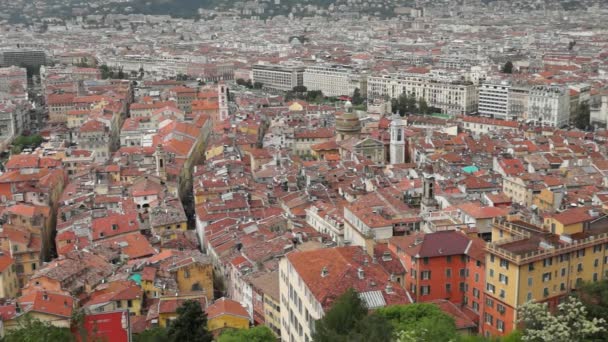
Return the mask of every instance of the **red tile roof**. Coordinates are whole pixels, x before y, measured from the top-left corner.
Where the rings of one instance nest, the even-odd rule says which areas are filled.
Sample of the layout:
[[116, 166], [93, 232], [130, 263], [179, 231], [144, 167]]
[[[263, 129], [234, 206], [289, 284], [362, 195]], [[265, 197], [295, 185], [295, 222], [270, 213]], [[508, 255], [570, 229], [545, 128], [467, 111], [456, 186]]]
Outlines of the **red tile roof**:
[[105, 217], [94, 219], [92, 225], [93, 240], [101, 239], [114, 236], [131, 232], [136, 232], [140, 230], [138, 215], [137, 213], [129, 213], [127, 214], [113, 214]]
[[6, 269], [12, 265], [14, 261], [10, 255], [10, 253], [5, 251], [0, 251], [0, 272], [4, 272]]
[[74, 305], [74, 298], [70, 296], [58, 293], [43, 291], [36, 291], [18, 298], [19, 304], [24, 313], [31, 312], [38, 312], [67, 318], [71, 317]]
[[427, 234], [421, 233], [413, 235], [393, 237], [389, 240], [389, 244], [397, 246], [406, 253], [411, 256], [420, 258], [445, 256], [454, 255], [464, 255], [471, 240], [462, 233], [455, 231], [440, 231]]
[[[350, 246], [291, 253], [287, 254], [287, 258], [317, 300], [325, 309], [331, 307], [334, 301], [349, 288], [353, 288], [356, 292], [380, 291], [387, 305], [396, 304], [406, 304], [410, 302], [406, 293], [398, 284], [389, 281], [390, 275], [378, 264], [372, 263], [370, 258], [362, 248], [354, 246]], [[389, 283], [394, 290], [390, 293], [384, 291]], [[362, 268], [364, 274], [362, 279], [358, 274], [358, 268]], [[323, 269], [328, 272], [323, 276]]]
[[242, 305], [238, 302], [231, 299], [224, 298], [220, 298], [208, 307], [206, 311], [209, 319], [224, 315], [229, 315], [241, 317], [246, 319], [250, 318], [248, 313]]
[[570, 225], [583, 222], [589, 221], [597, 218], [590, 215], [589, 212], [589, 208], [585, 207], [575, 208], [569, 209], [557, 214], [550, 215], [547, 217], [551, 217], [564, 225]]

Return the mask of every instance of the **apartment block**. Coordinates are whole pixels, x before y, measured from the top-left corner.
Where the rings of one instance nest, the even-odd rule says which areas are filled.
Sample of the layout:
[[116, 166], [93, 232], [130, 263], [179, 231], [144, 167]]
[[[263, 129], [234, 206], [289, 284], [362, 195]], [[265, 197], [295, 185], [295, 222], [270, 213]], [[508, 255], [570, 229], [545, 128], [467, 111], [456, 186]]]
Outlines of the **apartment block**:
[[569, 122], [570, 114], [570, 104], [569, 91], [567, 88], [558, 86], [535, 86], [530, 89], [528, 111], [527, 119], [529, 122], [547, 126], [558, 127], [566, 126]]
[[397, 98], [402, 94], [413, 94], [417, 99], [424, 98], [429, 106], [439, 108], [444, 113], [452, 115], [456, 115], [471, 114], [477, 112], [478, 104], [478, 94], [476, 86], [470, 82], [463, 81], [457, 78], [425, 74], [402, 73], [400, 74], [392, 74], [377, 76], [372, 76], [368, 77], [367, 94], [369, 99], [374, 100], [379, 100], [385, 98]]
[[320, 90], [326, 96], [342, 96], [340, 95], [352, 96], [357, 87], [363, 96], [366, 93], [367, 83], [366, 75], [358, 72], [347, 66], [331, 65], [308, 66], [304, 72], [303, 81], [308, 90]]
[[494, 221], [491, 243], [486, 246], [486, 284], [485, 293], [486, 303], [481, 323], [480, 332], [487, 336], [498, 336], [507, 334], [516, 329], [517, 311], [525, 302], [547, 302], [550, 308], [555, 308], [563, 299], [584, 282], [594, 282], [608, 276], [608, 220], [593, 209], [581, 207], [566, 210], [560, 213], [545, 216], [541, 226], [516, 219]]
[[262, 83], [265, 89], [277, 91], [290, 91], [295, 87], [304, 85], [304, 76], [305, 66], [265, 65], [259, 64], [252, 67], [252, 76], [254, 82]]
[[507, 82], [485, 82], [480, 86], [479, 93], [479, 100], [478, 109], [479, 115], [500, 119], [510, 119], [508, 116], [508, 110], [510, 86]]
[[282, 341], [302, 342], [311, 340], [315, 327], [315, 321], [323, 317], [326, 310], [330, 309], [335, 300], [349, 288], [353, 288], [359, 295], [367, 307], [371, 310], [390, 305], [412, 303], [411, 296], [398, 284], [397, 279], [376, 260], [371, 257], [361, 247], [349, 246], [290, 253], [279, 262], [279, 273], [281, 328], [280, 330]]

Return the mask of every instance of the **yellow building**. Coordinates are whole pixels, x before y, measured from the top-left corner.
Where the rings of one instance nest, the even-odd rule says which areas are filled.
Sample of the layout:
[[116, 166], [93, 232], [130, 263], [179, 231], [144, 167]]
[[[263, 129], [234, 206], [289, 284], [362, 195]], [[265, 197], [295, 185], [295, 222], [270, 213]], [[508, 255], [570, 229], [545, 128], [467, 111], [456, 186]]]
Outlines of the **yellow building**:
[[266, 294], [264, 296], [264, 311], [265, 325], [269, 327], [275, 334], [277, 336], [281, 336], [280, 330], [281, 324], [280, 319], [281, 315], [280, 310], [280, 301], [278, 297], [274, 297]]
[[26, 316], [45, 322], [57, 327], [66, 328], [70, 328], [71, 324], [71, 318], [76, 302], [73, 297], [58, 293], [46, 291], [36, 291], [21, 297], [17, 300], [20, 310], [13, 318], [4, 321], [4, 328], [8, 330], [20, 327], [20, 321]]
[[150, 212], [150, 225], [154, 233], [159, 235], [166, 236], [166, 232], [176, 231], [179, 230], [183, 231], [187, 230], [187, 218], [181, 202], [177, 199], [173, 199], [164, 201], [160, 206], [153, 208]]
[[258, 322], [259, 316], [263, 316], [263, 324], [265, 325], [273, 331], [277, 337], [281, 337], [281, 323], [280, 300], [279, 275], [278, 271], [272, 271], [253, 278], [250, 281], [253, 288], [253, 312], [255, 324], [262, 324]]
[[214, 333], [228, 328], [239, 329], [249, 329], [250, 321], [249, 314], [241, 304], [233, 300], [224, 298], [220, 298], [207, 308], [208, 322], [208, 330]]
[[165, 328], [169, 325], [170, 322], [178, 317], [177, 310], [185, 301], [190, 300], [198, 301], [203, 309], [207, 306], [207, 301], [204, 295], [199, 294], [177, 295], [172, 295], [160, 298], [156, 308], [156, 312], [158, 312], [158, 318], [152, 318], [152, 324]]
[[10, 251], [11, 255], [14, 260], [15, 269], [19, 288], [23, 287], [28, 281], [31, 275], [39, 268], [42, 263], [41, 253], [42, 241], [40, 235], [32, 233], [25, 228], [6, 224], [3, 227], [3, 231], [0, 235], [0, 250]]
[[87, 310], [93, 313], [98, 312], [109, 312], [122, 309], [128, 309], [130, 314], [137, 316], [141, 315], [143, 292], [141, 288], [133, 281], [116, 281], [99, 285], [96, 291], [90, 294], [88, 299], [83, 305]]
[[193, 258], [189, 258], [181, 261], [169, 269], [170, 272], [175, 275], [176, 282], [180, 293], [185, 293], [197, 291], [203, 291], [209, 301], [213, 299], [213, 267], [211, 262], [202, 262], [198, 261]]
[[10, 254], [6, 252], [0, 251], [0, 298], [15, 298], [20, 288], [17, 277], [16, 268], [14, 261]]
[[546, 189], [541, 190], [539, 194], [535, 195], [533, 199], [533, 204], [537, 206], [540, 211], [549, 212], [553, 212], [561, 207], [564, 196], [565, 198], [564, 190], [562, 189], [553, 190], [549, 188], [544, 188]]
[[517, 309], [528, 301], [547, 302], [550, 307], [555, 307], [561, 299], [583, 282], [594, 282], [608, 276], [608, 223], [607, 217], [600, 217], [589, 208], [575, 208], [545, 218], [543, 228], [526, 222], [515, 220], [493, 222], [492, 241], [487, 247], [486, 262], [486, 304], [481, 319], [481, 329], [484, 334], [496, 336], [506, 334], [516, 328]]

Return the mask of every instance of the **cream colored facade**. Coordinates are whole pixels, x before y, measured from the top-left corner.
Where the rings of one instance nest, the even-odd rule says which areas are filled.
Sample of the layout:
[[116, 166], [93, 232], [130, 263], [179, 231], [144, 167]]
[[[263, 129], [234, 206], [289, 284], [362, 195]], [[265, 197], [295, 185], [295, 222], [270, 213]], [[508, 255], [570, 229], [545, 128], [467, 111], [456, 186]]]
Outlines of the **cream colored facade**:
[[[491, 320], [493, 324], [498, 319], [507, 324], [500, 331], [506, 333], [516, 328], [517, 316], [517, 308], [529, 301], [548, 302], [550, 306], [554, 306], [565, 296], [584, 282], [594, 282], [608, 277], [608, 235], [605, 228], [599, 228], [593, 236], [573, 242], [568, 236], [582, 231], [583, 224], [577, 224], [564, 227], [557, 225], [556, 233], [570, 233], [566, 235], [561, 235], [559, 244], [539, 243], [529, 239], [535, 235], [542, 234], [545, 230], [520, 221], [512, 222], [501, 222], [495, 221], [492, 233], [492, 242], [487, 246], [486, 263], [486, 297], [504, 306]], [[552, 220], [544, 222], [551, 227]], [[530, 247], [536, 243], [537, 247]]]
[[281, 337], [282, 341], [297, 342], [305, 342], [312, 341], [312, 334], [314, 327], [314, 322], [322, 317], [324, 313], [321, 303], [318, 302], [303, 280], [296, 271], [287, 258], [282, 258], [279, 264], [279, 280], [281, 299], [280, 311], [281, 317]]
[[304, 73], [303, 81], [308, 90], [321, 90], [324, 96], [339, 96], [344, 95], [349, 96], [353, 95], [354, 91], [358, 88], [363, 96], [365, 96], [367, 85], [366, 75], [359, 73], [348, 67], [332, 65], [316, 65], [307, 67]]
[[414, 94], [417, 99], [424, 98], [429, 106], [440, 108], [443, 113], [454, 115], [468, 114], [477, 112], [478, 96], [476, 86], [472, 84], [424, 74], [389, 74], [391, 75], [369, 76], [367, 84], [367, 91], [368, 99], [374, 100], [381, 99], [385, 97], [393, 98], [397, 98], [402, 94]]

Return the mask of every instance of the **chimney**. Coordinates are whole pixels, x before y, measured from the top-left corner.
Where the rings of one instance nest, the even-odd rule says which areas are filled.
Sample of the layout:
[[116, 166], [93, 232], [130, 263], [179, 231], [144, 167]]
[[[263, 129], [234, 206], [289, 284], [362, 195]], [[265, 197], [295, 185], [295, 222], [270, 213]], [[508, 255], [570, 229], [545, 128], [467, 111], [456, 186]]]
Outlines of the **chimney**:
[[358, 275], [359, 280], [360, 279], [364, 279], [364, 271], [360, 266], [357, 271]]
[[326, 266], [325, 265], [322, 269], [321, 273], [321, 277], [324, 278], [327, 276], [328, 276], [328, 270]]

